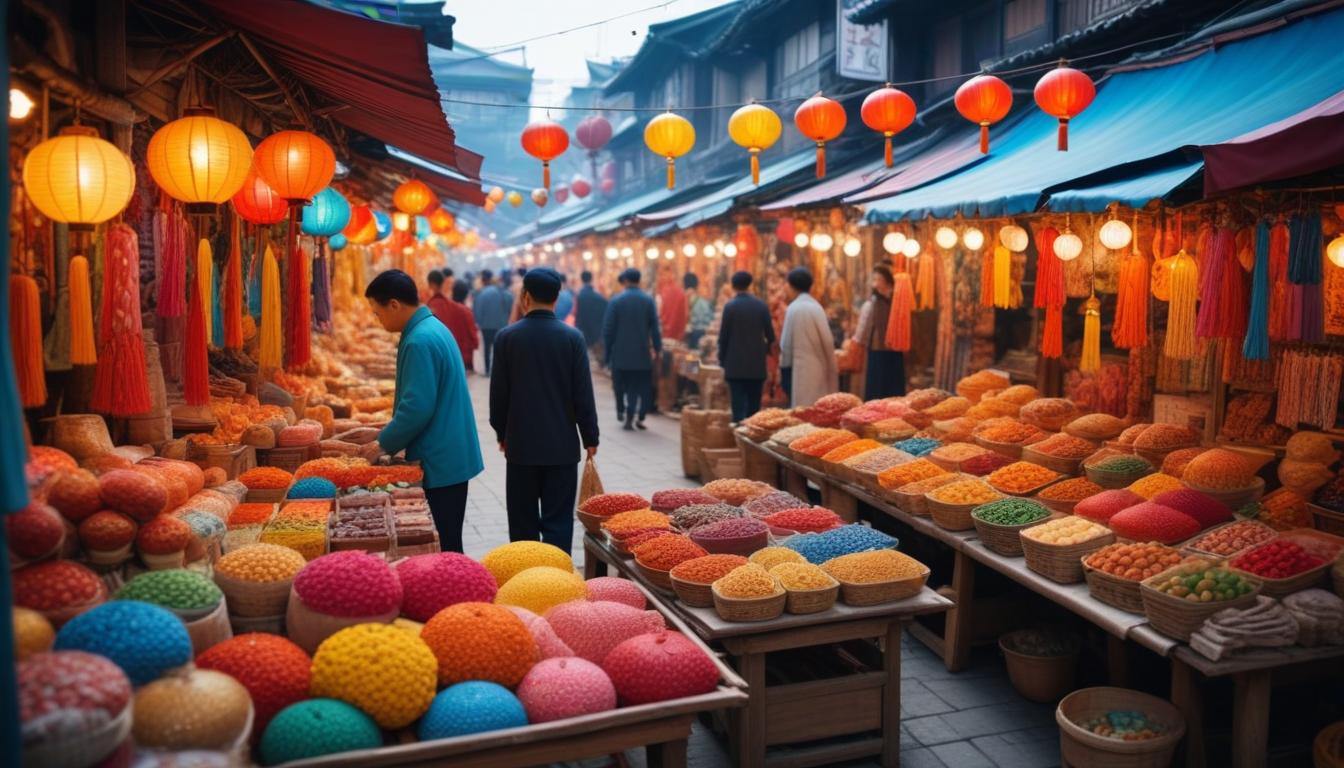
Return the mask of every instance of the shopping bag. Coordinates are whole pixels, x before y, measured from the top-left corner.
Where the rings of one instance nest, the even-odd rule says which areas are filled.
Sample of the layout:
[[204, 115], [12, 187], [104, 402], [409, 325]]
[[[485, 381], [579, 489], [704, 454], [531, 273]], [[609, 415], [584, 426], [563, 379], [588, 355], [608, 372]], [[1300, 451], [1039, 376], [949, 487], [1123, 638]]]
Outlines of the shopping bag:
[[579, 504], [583, 503], [593, 496], [601, 495], [605, 492], [593, 458], [589, 456], [585, 461], [581, 482], [579, 496]]

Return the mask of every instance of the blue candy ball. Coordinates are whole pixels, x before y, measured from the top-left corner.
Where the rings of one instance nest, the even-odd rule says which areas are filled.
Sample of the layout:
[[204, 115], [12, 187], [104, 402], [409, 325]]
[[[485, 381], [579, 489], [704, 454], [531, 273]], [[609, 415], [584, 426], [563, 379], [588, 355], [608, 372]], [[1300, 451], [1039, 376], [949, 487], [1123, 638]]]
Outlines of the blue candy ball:
[[280, 711], [267, 725], [260, 743], [261, 764], [268, 766], [308, 758], [356, 750], [382, 747], [382, 734], [375, 722], [361, 711], [345, 702], [331, 699], [319, 698], [295, 703]]
[[187, 664], [192, 660], [192, 645], [185, 625], [171, 611], [145, 602], [116, 600], [105, 603], [77, 616], [63, 626], [56, 636], [54, 649], [85, 651], [106, 657], [120, 667], [136, 688], [151, 682], [169, 670]]
[[875, 529], [861, 524], [850, 524], [818, 534], [802, 534], [791, 537], [785, 541], [784, 546], [799, 553], [812, 564], [820, 565], [838, 556], [859, 552], [890, 548], [894, 548], [899, 544], [898, 539]]
[[447, 738], [528, 725], [527, 717], [523, 706], [516, 696], [506, 688], [493, 682], [469, 681], [456, 684], [440, 692], [434, 699], [429, 709], [419, 723], [418, 734], [422, 741]]
[[317, 477], [308, 477], [297, 480], [291, 487], [287, 495], [287, 499], [330, 499], [336, 497], [337, 489], [334, 483], [325, 478]]

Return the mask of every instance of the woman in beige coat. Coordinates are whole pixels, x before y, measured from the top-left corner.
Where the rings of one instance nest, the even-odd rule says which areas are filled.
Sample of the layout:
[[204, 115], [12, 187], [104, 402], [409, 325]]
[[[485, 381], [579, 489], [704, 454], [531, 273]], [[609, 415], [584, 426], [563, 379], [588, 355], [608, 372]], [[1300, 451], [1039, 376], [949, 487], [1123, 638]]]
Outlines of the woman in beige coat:
[[838, 387], [838, 376], [833, 339], [824, 309], [809, 293], [813, 283], [813, 277], [808, 269], [799, 266], [788, 273], [787, 288], [791, 301], [786, 311], [781, 337], [780, 373], [792, 405], [799, 406], [811, 405], [822, 396], [835, 392]]

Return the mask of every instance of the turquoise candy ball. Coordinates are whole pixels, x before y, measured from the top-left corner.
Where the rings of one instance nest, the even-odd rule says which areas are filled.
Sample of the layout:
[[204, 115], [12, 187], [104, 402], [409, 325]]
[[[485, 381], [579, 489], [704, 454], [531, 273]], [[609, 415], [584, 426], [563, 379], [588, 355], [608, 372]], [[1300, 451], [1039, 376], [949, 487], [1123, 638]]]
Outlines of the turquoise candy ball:
[[493, 682], [469, 681], [453, 685], [438, 694], [419, 723], [418, 734], [422, 741], [439, 739], [523, 726], [529, 723], [523, 706], [516, 696], [506, 688]]
[[151, 682], [168, 670], [187, 664], [192, 660], [192, 645], [185, 626], [171, 611], [140, 601], [116, 600], [105, 603], [77, 616], [62, 627], [56, 637], [54, 649], [85, 651], [106, 657], [120, 667], [136, 688]]
[[268, 766], [308, 758], [356, 750], [382, 747], [382, 735], [374, 721], [361, 711], [348, 703], [334, 699], [318, 698], [295, 703], [281, 710], [267, 725], [260, 743], [261, 763]]

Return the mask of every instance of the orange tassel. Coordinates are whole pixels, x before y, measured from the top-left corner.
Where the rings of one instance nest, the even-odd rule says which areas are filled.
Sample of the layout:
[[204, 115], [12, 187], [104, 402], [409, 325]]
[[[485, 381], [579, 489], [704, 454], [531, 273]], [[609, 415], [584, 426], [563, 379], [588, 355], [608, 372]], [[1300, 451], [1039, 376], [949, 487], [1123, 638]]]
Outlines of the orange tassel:
[[1062, 340], [1062, 308], [1053, 306], [1047, 306], [1045, 316], [1045, 323], [1042, 335], [1041, 348], [1041, 355], [1046, 358], [1058, 358], [1062, 356], [1063, 347]]
[[899, 272], [894, 275], [894, 287], [885, 341], [890, 350], [905, 352], [911, 349], [911, 318], [914, 302], [914, 295], [909, 273]]
[[675, 162], [673, 158], [669, 157], [667, 159], [667, 188], [670, 190], [675, 188]]
[[884, 144], [884, 162], [886, 167], [893, 167], [893, 149], [892, 138], [890, 134], [886, 134]]
[[823, 142], [818, 142], [816, 152], [816, 174], [817, 178], [824, 178], [826, 171], [825, 146]]
[[918, 256], [916, 282], [917, 310], [924, 310], [933, 309], [935, 305], [936, 281], [936, 271], [932, 254], [924, 252]]
[[754, 185], [759, 185], [760, 164], [759, 159], [759, 150], [753, 148], [750, 153], [751, 172]]
[[43, 359], [43, 345], [40, 308], [40, 293], [36, 280], [25, 275], [11, 274], [10, 279], [10, 306], [9, 319], [13, 361], [21, 403], [24, 408], [40, 407], [46, 403], [47, 397]]
[[981, 255], [981, 267], [979, 304], [983, 307], [992, 307], [994, 303], [994, 261], [992, 248], [983, 248]]
[[980, 128], [980, 150], [981, 154], [987, 154], [989, 150], [989, 123], [981, 123]]
[[184, 350], [183, 375], [183, 395], [187, 404], [193, 406], [207, 405], [209, 400], [207, 332], [199, 279], [190, 281], [190, 291]]
[[549, 190], [551, 182], [550, 169], [548, 161], [543, 161], [543, 187]]
[[1136, 242], [1134, 252], [1121, 264], [1115, 319], [1112, 331], [1112, 340], [1116, 347], [1122, 349], [1140, 348], [1147, 345], [1148, 287], [1150, 268], [1146, 258], [1138, 251]]
[[69, 265], [69, 296], [71, 327], [71, 360], [73, 364], [91, 365], [97, 363], [97, 355], [92, 318], [91, 289], [88, 260], [82, 256], [71, 257]]

